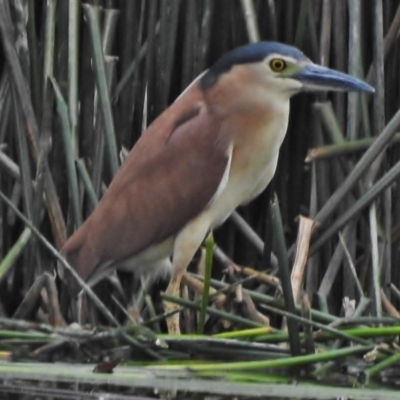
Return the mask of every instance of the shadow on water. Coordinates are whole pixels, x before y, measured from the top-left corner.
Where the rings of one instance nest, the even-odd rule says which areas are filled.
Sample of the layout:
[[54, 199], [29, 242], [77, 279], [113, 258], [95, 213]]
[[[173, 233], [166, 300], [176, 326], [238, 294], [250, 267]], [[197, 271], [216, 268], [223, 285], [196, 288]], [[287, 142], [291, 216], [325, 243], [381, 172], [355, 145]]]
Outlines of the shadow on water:
[[59, 383], [51, 387], [41, 384], [35, 385], [16, 383], [0, 385], [0, 398], [6, 400], [88, 400], [92, 399], [105, 400], [144, 400], [165, 399], [188, 400], [250, 400], [254, 399], [277, 400], [314, 400], [327, 399], [338, 400], [347, 399], [374, 400], [384, 399], [386, 400], [400, 398], [391, 396], [387, 397], [384, 393], [372, 395], [365, 393], [365, 395], [347, 396], [345, 388], [342, 395], [330, 397], [323, 396], [324, 388], [319, 388], [320, 394], [314, 397], [298, 397], [292, 393], [289, 397], [286, 389], [282, 387], [282, 395], [276, 395], [269, 396], [261, 391], [257, 396], [229, 395], [217, 395], [214, 393], [202, 393], [186, 391], [160, 391], [153, 389], [134, 390], [125, 388], [113, 388], [111, 392], [107, 388], [90, 386], [77, 388], [73, 388], [73, 383], [61, 388]]
[[314, 385], [280, 384], [254, 384], [230, 382], [220, 382], [216, 380], [170, 380], [164, 383], [160, 380], [156, 382], [154, 387], [142, 387], [133, 381], [131, 385], [124, 386], [109, 384], [92, 384], [73, 382], [66, 382], [30, 381], [9, 379], [2, 380], [0, 375], [0, 399], [11, 400], [87, 400], [93, 399], [104, 400], [141, 400], [164, 399], [189, 400], [250, 400], [254, 399], [277, 400], [400, 400], [400, 391], [395, 391], [345, 388]]

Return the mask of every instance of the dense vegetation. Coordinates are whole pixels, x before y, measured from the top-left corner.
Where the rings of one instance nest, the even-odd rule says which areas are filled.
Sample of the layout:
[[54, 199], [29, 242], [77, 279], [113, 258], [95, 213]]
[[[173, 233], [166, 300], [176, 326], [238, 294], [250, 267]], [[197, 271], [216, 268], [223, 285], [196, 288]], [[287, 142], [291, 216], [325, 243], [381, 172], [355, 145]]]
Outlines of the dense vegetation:
[[[0, 258], [0, 329], [4, 330], [0, 347], [18, 357], [19, 342], [12, 343], [16, 331], [32, 330], [18, 339], [30, 349], [21, 358], [65, 359], [65, 352], [56, 346], [48, 352], [51, 334], [83, 341], [63, 327], [74, 320], [65, 288], [53, 276], [56, 263], [56, 250], [93, 210], [125, 155], [148, 125], [197, 76], [224, 52], [249, 41], [272, 40], [292, 44], [302, 49], [313, 61], [361, 77], [376, 88], [376, 95], [342, 94], [298, 95], [292, 102], [290, 124], [275, 177], [269, 189], [250, 205], [238, 210], [215, 235], [214, 262], [211, 299], [206, 310], [201, 276], [191, 275], [191, 291], [184, 290], [184, 332], [216, 333], [239, 330], [228, 338], [244, 338], [243, 342], [196, 343], [170, 339], [168, 351], [158, 345], [148, 327], [158, 333], [164, 331], [161, 290], [166, 286], [162, 281], [157, 288], [132, 284], [131, 274], [123, 274], [94, 288], [102, 303], [101, 308], [86, 306], [83, 322], [95, 326], [144, 322], [144, 327], [112, 332], [113, 349], [128, 343], [129, 347], [115, 358], [176, 359], [190, 356], [229, 361], [290, 359], [288, 350], [265, 342], [289, 343], [292, 355], [299, 355], [299, 342], [306, 357], [329, 347], [333, 358], [364, 354], [384, 337], [387, 345], [376, 359], [396, 363], [400, 296], [400, 216], [399, 185], [400, 63], [398, 37], [400, 22], [400, 8], [396, 0], [274, 0], [151, 0], [65, 1], [1, 0], [0, 5]], [[100, 361], [110, 354], [102, 346], [88, 353], [83, 345], [68, 359]], [[377, 373], [370, 365], [360, 365], [364, 382]], [[198, 254], [191, 270], [206, 268], [206, 256]], [[295, 294], [296, 307], [285, 306], [283, 300]], [[299, 360], [299, 364], [327, 360], [319, 359]], [[354, 330], [342, 331], [337, 328], [350, 324]], [[242, 329], [258, 327], [262, 330], [243, 333]], [[204, 326], [200, 308], [208, 315]], [[46, 325], [25, 325], [27, 320]], [[100, 339], [87, 336], [87, 344]], [[273, 367], [267, 363], [253, 368]], [[195, 296], [192, 287], [201, 288]], [[349, 347], [355, 341], [360, 347]]]

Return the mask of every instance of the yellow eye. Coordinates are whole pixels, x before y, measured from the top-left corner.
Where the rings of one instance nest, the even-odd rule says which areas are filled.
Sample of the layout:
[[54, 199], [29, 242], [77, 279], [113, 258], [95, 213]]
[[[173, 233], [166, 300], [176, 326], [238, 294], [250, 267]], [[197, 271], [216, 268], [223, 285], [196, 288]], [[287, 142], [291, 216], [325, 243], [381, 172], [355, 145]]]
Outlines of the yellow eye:
[[271, 70], [275, 72], [279, 72], [283, 71], [286, 67], [287, 66], [285, 61], [283, 59], [275, 58], [270, 61], [270, 66]]

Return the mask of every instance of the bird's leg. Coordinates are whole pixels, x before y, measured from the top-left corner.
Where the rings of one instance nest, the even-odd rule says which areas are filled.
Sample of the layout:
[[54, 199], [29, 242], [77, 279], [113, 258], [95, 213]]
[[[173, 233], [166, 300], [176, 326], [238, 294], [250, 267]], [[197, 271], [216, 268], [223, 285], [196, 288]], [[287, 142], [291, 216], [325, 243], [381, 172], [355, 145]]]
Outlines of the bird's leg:
[[[166, 290], [165, 295], [176, 297], [180, 297], [180, 285], [183, 273], [180, 273], [173, 277], [173, 278], [170, 282]], [[166, 319], [168, 331], [168, 333], [173, 334], [180, 334], [180, 314], [181, 313], [177, 312], [172, 315]], [[179, 308], [179, 305], [168, 301], [164, 301], [164, 309], [166, 313], [171, 312]]]
[[[186, 270], [196, 251], [200, 246], [209, 228], [209, 222], [201, 213], [200, 215], [185, 226], [185, 227], [177, 236], [174, 243], [173, 258], [173, 264], [172, 279], [166, 291], [166, 294], [179, 297], [180, 284], [182, 277]], [[179, 314], [177, 313], [167, 318], [168, 333], [172, 334], [180, 334], [179, 318]], [[177, 309], [179, 306], [165, 300], [164, 305], [165, 312], [169, 312]]]

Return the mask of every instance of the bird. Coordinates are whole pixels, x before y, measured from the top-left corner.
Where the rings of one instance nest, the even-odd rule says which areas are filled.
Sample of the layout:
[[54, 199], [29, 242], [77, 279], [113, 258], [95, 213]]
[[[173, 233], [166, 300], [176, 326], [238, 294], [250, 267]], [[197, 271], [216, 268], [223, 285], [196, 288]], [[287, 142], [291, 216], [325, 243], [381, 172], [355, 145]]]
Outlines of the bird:
[[[154, 279], [162, 275], [170, 276], [170, 281], [165, 293], [174, 296], [178, 295], [183, 274], [209, 231], [221, 225], [238, 206], [246, 204], [255, 198], [268, 186], [276, 170], [280, 147], [287, 131], [291, 96], [306, 91], [354, 91], [374, 93], [373, 87], [353, 76], [315, 64], [297, 48], [279, 42], [258, 42], [236, 48], [225, 54], [200, 76], [164, 111], [150, 125], [135, 144], [117, 172], [100, 202], [88, 218], [63, 245], [61, 253], [83, 279], [89, 281], [107, 274], [117, 268], [132, 271], [139, 277], [144, 276]], [[169, 333], [179, 333], [179, 314], [166, 319]], [[173, 309], [173, 305], [165, 302], [166, 311]]]

